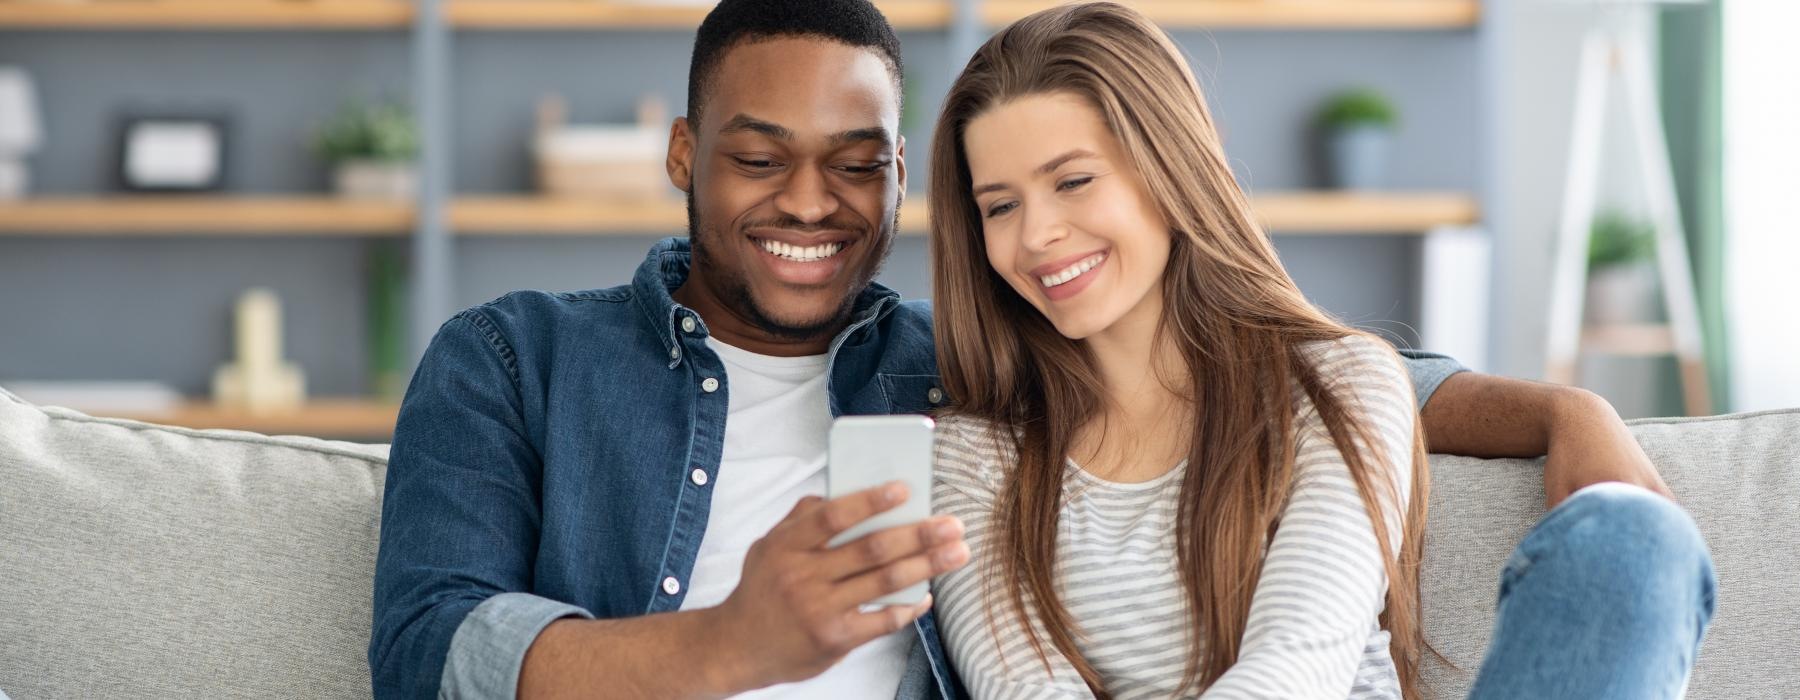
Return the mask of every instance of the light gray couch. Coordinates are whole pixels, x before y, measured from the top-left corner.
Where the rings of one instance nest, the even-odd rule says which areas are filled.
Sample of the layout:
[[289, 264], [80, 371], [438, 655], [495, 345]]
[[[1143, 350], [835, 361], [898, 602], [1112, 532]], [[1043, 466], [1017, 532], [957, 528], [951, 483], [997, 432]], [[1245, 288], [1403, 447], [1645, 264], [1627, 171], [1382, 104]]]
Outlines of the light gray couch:
[[[386, 447], [219, 431], [196, 431], [90, 417], [65, 409], [33, 407], [0, 390], [0, 689], [15, 698], [202, 697], [358, 698], [370, 694], [365, 656]], [[1718, 613], [1692, 681], [1690, 697], [1738, 700], [1800, 696], [1800, 410], [1699, 419], [1638, 421], [1633, 429], [1711, 542], [1719, 577]], [[1531, 461], [1436, 458], [1424, 592], [1428, 636], [1458, 667], [1475, 669], [1488, 634], [1499, 566], [1542, 510], [1540, 467]], [[1468, 675], [1438, 666], [1427, 677], [1446, 697], [1461, 695]]]

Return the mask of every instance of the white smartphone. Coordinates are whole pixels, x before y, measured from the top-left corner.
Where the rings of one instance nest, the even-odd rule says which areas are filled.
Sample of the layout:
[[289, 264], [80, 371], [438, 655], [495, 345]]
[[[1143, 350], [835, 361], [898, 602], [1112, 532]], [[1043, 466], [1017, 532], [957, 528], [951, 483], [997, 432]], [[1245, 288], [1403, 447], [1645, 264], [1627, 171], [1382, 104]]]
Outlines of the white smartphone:
[[[833, 538], [829, 544], [836, 547], [876, 531], [922, 521], [931, 516], [932, 463], [934, 423], [931, 418], [919, 415], [841, 417], [835, 420], [829, 434], [828, 455], [828, 496], [835, 498], [895, 481], [904, 482], [909, 490], [908, 499], [900, 505], [856, 525]], [[928, 582], [921, 583], [871, 601], [872, 605], [918, 605], [928, 593]]]

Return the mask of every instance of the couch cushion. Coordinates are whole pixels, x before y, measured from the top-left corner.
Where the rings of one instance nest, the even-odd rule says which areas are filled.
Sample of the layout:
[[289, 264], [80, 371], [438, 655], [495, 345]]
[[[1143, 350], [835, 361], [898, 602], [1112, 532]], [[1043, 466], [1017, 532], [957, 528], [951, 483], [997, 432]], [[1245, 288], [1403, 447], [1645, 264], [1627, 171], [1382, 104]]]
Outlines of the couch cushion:
[[[1631, 422], [1633, 432], [1709, 542], [1719, 582], [1716, 613], [1696, 666], [1688, 697], [1701, 700], [1773, 700], [1800, 697], [1800, 673], [1793, 662], [1800, 645], [1800, 409], [1691, 419], [1655, 419]], [[1432, 455], [1433, 490], [1422, 586], [1428, 640], [1463, 672], [1428, 662], [1425, 676], [1436, 697], [1463, 698], [1483, 655], [1491, 628], [1500, 568], [1512, 549], [1544, 512], [1540, 460], [1483, 460]]]
[[386, 463], [386, 447], [225, 431], [197, 431], [90, 417], [67, 409], [33, 407], [0, 390], [0, 688], [19, 700], [41, 697], [285, 697], [368, 698], [370, 691], [366, 657], [380, 498]]

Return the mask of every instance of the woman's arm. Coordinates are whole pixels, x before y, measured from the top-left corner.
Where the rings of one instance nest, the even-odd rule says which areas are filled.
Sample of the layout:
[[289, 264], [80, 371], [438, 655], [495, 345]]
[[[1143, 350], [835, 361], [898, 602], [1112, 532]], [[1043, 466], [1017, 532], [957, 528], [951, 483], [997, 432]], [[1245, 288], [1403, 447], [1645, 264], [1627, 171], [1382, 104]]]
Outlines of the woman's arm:
[[[1343, 700], [1356, 684], [1392, 682], [1385, 673], [1366, 680], [1356, 677], [1368, 651], [1386, 652], [1386, 635], [1379, 634], [1378, 617], [1382, 611], [1388, 583], [1373, 522], [1343, 457], [1315, 412], [1306, 411], [1299, 425], [1294, 486], [1262, 566], [1237, 663], [1201, 696], [1209, 699], [1277, 697], [1295, 699]], [[1326, 376], [1340, 377], [1334, 393], [1350, 401], [1349, 408], [1369, 419], [1379, 445], [1360, 445], [1363, 463], [1379, 466], [1378, 453], [1389, 456], [1390, 468], [1382, 473], [1398, 493], [1382, 496], [1391, 552], [1400, 547], [1400, 528], [1411, 484], [1411, 460], [1415, 410], [1409, 383], [1390, 351], [1358, 336], [1342, 342], [1321, 359]]]

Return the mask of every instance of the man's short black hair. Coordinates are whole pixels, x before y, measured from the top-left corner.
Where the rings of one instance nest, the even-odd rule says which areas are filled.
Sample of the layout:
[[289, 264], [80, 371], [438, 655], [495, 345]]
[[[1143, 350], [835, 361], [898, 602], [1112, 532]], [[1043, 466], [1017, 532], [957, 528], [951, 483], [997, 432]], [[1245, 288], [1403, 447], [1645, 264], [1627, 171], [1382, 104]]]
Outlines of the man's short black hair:
[[902, 67], [900, 45], [891, 25], [870, 0], [722, 0], [706, 17], [698, 29], [691, 61], [688, 88], [688, 119], [697, 127], [715, 73], [727, 52], [738, 45], [782, 38], [818, 38], [855, 47], [875, 50], [888, 64], [894, 78], [897, 95], [902, 92]]

